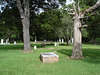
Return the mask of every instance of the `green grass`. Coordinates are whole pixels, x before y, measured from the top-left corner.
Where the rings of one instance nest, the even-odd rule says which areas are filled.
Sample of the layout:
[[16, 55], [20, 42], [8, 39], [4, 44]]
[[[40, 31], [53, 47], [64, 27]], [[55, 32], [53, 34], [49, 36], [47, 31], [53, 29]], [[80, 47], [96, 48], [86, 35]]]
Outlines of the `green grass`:
[[[49, 45], [43, 48], [40, 48], [40, 46], [40, 44], [32, 44], [32, 46], [37, 45], [39, 48], [39, 49], [34, 50], [34, 53], [25, 54], [21, 53], [22, 51], [23, 44], [18, 44], [16, 45], [8, 45], [0, 46], [0, 75], [100, 75], [100, 45], [83, 44], [82, 50], [83, 50], [84, 59], [78, 60], [74, 60], [70, 59], [70, 58], [72, 51], [72, 45], [68, 46], [63, 46], [55, 47], [52, 45], [49, 46]], [[41, 52], [51, 52], [54, 51], [58, 51], [55, 53], [59, 55], [59, 61], [58, 63], [54, 63], [44, 64], [40, 61], [39, 57]], [[33, 50], [33, 47], [32, 48]]]

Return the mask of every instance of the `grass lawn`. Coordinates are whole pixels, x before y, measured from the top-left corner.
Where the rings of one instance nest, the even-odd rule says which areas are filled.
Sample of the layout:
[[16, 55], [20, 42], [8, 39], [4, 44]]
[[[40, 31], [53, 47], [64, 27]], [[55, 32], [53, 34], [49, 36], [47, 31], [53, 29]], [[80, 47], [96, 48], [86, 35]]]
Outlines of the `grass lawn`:
[[[23, 45], [23, 44], [12, 45], [11, 43], [11, 45], [7, 45], [1, 46], [0, 44], [0, 75], [100, 75], [100, 45], [83, 44], [82, 48], [83, 52], [84, 59], [78, 60], [74, 60], [70, 59], [70, 58], [72, 51], [72, 45], [68, 46], [64, 46], [63, 44], [63, 46], [55, 47], [53, 45], [44, 47], [45, 48], [40, 48], [40, 45], [39, 44], [35, 44], [37, 45], [39, 49], [34, 50], [34, 53], [25, 54], [21, 53]], [[59, 61], [58, 63], [54, 63], [44, 64], [39, 60], [40, 53], [43, 52], [51, 52], [54, 51], [58, 51], [55, 53], [59, 55]], [[34, 45], [33, 43], [32, 47], [33, 45]], [[32, 48], [33, 51], [33, 47]]]

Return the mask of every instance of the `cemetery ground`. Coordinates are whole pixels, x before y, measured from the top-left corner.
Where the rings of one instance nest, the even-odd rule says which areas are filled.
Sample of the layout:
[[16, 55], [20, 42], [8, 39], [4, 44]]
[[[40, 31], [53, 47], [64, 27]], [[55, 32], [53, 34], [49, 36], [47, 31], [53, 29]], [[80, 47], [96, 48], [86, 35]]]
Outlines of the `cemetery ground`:
[[[82, 48], [84, 57], [83, 59], [77, 60], [70, 59], [70, 58], [72, 51], [72, 45], [66, 46], [68, 45], [61, 45], [56, 47], [53, 45], [46, 45], [46, 47], [42, 47], [41, 49], [41, 44], [32, 44], [31, 46], [33, 51], [35, 52], [26, 54], [22, 53], [22, 50], [23, 44], [19, 43], [20, 44], [12, 45], [14, 44], [6, 45], [0, 45], [0, 75], [100, 75], [100, 45], [84, 44], [83, 44]], [[55, 54], [59, 55], [59, 62], [55, 63], [47, 63], [43, 64], [40, 60], [39, 58], [40, 54], [40, 53], [47, 52], [53, 52], [54, 50]], [[34, 51], [33, 46], [36, 45], [37, 45], [38, 49], [35, 49]]]

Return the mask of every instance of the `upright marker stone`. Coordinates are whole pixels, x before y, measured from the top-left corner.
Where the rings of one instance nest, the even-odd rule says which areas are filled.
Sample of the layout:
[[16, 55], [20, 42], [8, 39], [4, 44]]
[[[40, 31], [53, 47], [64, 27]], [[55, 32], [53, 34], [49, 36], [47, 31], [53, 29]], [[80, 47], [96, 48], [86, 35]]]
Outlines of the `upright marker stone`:
[[37, 46], [34, 46], [34, 49], [37, 49]]
[[14, 41], [14, 45], [16, 45], [16, 41]]
[[59, 41], [61, 44], [61, 39], [59, 37]]
[[59, 44], [58, 42], [55, 42], [55, 47], [60, 45]]
[[72, 45], [73, 43], [73, 37], [72, 39]]
[[3, 39], [1, 39], [1, 45], [3, 45]]
[[57, 43], [55, 41], [55, 46], [57, 46]]
[[64, 39], [62, 39], [62, 43], [64, 43]]

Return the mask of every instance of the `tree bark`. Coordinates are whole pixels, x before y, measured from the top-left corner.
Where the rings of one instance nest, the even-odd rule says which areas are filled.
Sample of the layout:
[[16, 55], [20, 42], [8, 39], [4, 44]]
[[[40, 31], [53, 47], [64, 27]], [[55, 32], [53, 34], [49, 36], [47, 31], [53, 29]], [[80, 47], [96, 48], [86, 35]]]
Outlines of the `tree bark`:
[[29, 52], [31, 50], [30, 45], [30, 40], [29, 27], [29, 20], [28, 19], [24, 19], [22, 20], [23, 28], [23, 34], [24, 46], [24, 50], [25, 52]]
[[[27, 53], [32, 52], [30, 45], [30, 35], [29, 31], [30, 21], [30, 15], [29, 4], [29, 0], [23, 0], [23, 4], [22, 2], [23, 6], [21, 5], [21, 1], [19, 0], [15, 1], [17, 2], [17, 6], [19, 10], [22, 23], [23, 27], [23, 33], [24, 47], [24, 53]], [[22, 9], [22, 7], [23, 7], [23, 8]]]
[[71, 58], [74, 59], [78, 59], [83, 58], [82, 51], [82, 38], [81, 29], [79, 29], [79, 26], [81, 26], [81, 22], [79, 18], [78, 13], [75, 17], [74, 22], [74, 31], [73, 36], [74, 34], [73, 45], [73, 49]]
[[9, 40], [9, 38], [6, 39], [6, 44], [8, 44]]

